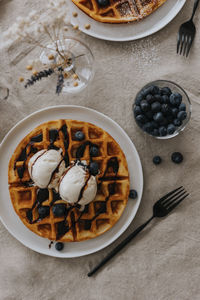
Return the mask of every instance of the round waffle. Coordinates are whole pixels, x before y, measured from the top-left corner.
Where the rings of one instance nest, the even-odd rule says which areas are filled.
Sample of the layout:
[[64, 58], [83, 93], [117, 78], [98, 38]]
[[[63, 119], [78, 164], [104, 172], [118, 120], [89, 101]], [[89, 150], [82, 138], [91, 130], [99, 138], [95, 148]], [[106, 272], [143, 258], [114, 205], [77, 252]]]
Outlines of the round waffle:
[[79, 8], [92, 18], [97, 21], [108, 23], [125, 23], [134, 21], [138, 21], [151, 14], [167, 0], [109, 0], [109, 5], [104, 7], [99, 5], [97, 0], [72, 0]]
[[[93, 238], [98, 236], [110, 229], [118, 220], [122, 214], [127, 203], [129, 192], [129, 176], [127, 162], [123, 152], [117, 142], [106, 132], [102, 129], [90, 123], [73, 120], [58, 120], [54, 121], [50, 121], [39, 126], [29, 133], [19, 144], [15, 150], [9, 162], [8, 179], [10, 195], [14, 209], [21, 220], [30, 230], [42, 237], [52, 240], [58, 240], [64, 242], [81, 241]], [[65, 201], [61, 200], [60, 195], [53, 189], [40, 189], [32, 183], [28, 170], [28, 163], [31, 157], [38, 151], [45, 149], [62, 149], [66, 167], [77, 158], [77, 152], [81, 160], [85, 160], [88, 165], [91, 159], [89, 149], [91, 144], [97, 145], [99, 149], [99, 155], [92, 159], [98, 163], [99, 169], [99, 173], [96, 178], [98, 187], [96, 198], [90, 204], [86, 205], [82, 212], [78, 206], [69, 206]], [[62, 217], [55, 217], [52, 211], [54, 203], [58, 204], [63, 202], [66, 206], [66, 214]], [[44, 219], [39, 218], [38, 211], [39, 205], [49, 207], [49, 214]], [[80, 142], [75, 139], [75, 132], [82, 131], [86, 138]], [[80, 151], [83, 147], [85, 151]]]

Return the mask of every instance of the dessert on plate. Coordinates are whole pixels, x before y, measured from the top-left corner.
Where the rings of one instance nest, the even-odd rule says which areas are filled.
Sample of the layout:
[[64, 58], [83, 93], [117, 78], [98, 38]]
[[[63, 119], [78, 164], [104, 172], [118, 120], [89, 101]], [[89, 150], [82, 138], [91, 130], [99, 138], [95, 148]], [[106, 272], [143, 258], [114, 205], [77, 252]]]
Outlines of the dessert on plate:
[[134, 21], [138, 21], [151, 14], [158, 8], [168, 0], [72, 0], [80, 9], [92, 18], [97, 21], [108, 23], [126, 23]]
[[10, 160], [8, 171], [8, 179], [10, 195], [14, 209], [21, 220], [30, 230], [42, 237], [63, 242], [81, 241], [97, 237], [111, 228], [118, 220], [123, 212], [128, 200], [129, 190], [129, 176], [127, 162], [124, 154], [117, 142], [104, 130], [90, 123], [73, 120], [57, 120], [47, 122], [39, 126], [32, 131], [19, 143]]

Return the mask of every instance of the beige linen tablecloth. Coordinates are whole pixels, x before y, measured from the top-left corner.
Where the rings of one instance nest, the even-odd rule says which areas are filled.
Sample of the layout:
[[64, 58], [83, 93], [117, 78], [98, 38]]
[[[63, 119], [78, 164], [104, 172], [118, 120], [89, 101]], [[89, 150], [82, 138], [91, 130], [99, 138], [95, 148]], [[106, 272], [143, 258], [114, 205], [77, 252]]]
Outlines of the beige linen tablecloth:
[[[93, 83], [82, 93], [72, 96], [66, 94], [56, 97], [51, 87], [51, 81], [44, 81], [26, 91], [18, 82], [18, 77], [23, 75], [29, 50], [25, 50], [25, 46], [21, 45], [9, 48], [9, 52], [1, 51], [0, 58], [0, 86], [8, 86], [10, 94], [7, 100], [0, 102], [0, 140], [20, 120], [29, 114], [37, 110], [51, 105], [68, 104], [81, 105], [92, 108], [106, 114], [120, 124], [128, 134], [138, 149], [143, 166], [145, 183], [143, 198], [136, 217], [131, 225], [119, 240], [100, 252], [84, 257], [73, 259], [58, 259], [38, 254], [25, 247], [9, 234], [2, 224], [0, 224], [0, 300], [19, 300], [23, 299], [38, 300], [55, 299], [94, 300], [196, 300], [200, 299], [200, 200], [199, 196], [200, 188], [199, 180], [200, 176], [200, 101], [199, 97], [200, 91], [200, 38], [199, 33], [200, 27], [199, 10], [195, 19], [198, 31], [189, 59], [175, 55], [176, 37], [179, 25], [189, 17], [191, 13], [193, 1], [187, 1], [186, 5], [176, 18], [164, 29], [150, 37], [129, 43], [115, 43], [102, 41], [84, 35], [80, 36], [91, 48], [96, 58], [97, 70]], [[176, 138], [168, 141], [158, 141], [141, 133], [133, 122], [131, 107], [135, 94], [141, 86], [154, 79], [169, 79], [175, 81], [185, 88], [191, 99], [193, 106], [192, 120], [186, 130]], [[165, 192], [183, 184], [192, 195], [180, 207], [164, 220], [156, 220], [103, 269], [95, 277], [87, 278], [87, 272], [110, 250], [131, 231], [151, 216], [153, 202]], [[42, 11], [44, 7], [43, 1], [37, 0], [3, 0], [0, 4], [0, 30], [4, 31], [15, 19], [19, 15], [24, 15], [35, 6]], [[185, 159], [181, 165], [175, 165], [170, 162], [170, 154], [175, 151], [179, 151], [183, 153]], [[163, 157], [163, 163], [157, 167], [152, 164], [152, 157], [157, 154]]]

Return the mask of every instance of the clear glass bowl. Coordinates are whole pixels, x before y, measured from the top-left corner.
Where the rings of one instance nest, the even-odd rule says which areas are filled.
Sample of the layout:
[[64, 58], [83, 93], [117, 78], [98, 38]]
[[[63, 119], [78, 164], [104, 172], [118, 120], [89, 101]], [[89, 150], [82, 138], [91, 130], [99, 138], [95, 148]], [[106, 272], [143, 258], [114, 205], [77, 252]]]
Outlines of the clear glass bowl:
[[[174, 137], [184, 130], [189, 121], [191, 117], [192, 107], [190, 100], [187, 94], [182, 87], [181, 87], [177, 84], [171, 81], [165, 80], [158, 80], [149, 83], [142, 88], [137, 94], [135, 99], [136, 99], [140, 92], [150, 86], [154, 85], [160, 87], [158, 88], [169, 87], [172, 91], [172, 93], [180, 93], [182, 96], [182, 103], [185, 103], [186, 107], [187, 117], [179, 128], [178, 126], [176, 130], [173, 134], [164, 136], [155, 136], [145, 131], [140, 127], [135, 118], [135, 115], [134, 118], [136, 123], [139, 128], [145, 133], [157, 139], [169, 139]], [[135, 101], [134, 100], [133, 108], [134, 110], [135, 105]]]
[[[40, 60], [44, 65], [48, 65], [50, 62], [56, 64], [62, 64], [63, 62], [62, 57], [58, 54], [57, 48], [63, 57], [67, 58], [67, 62], [63, 68], [63, 70], [67, 76], [65, 76], [64, 83], [62, 91], [69, 93], [76, 93], [81, 91], [86, 88], [89, 83], [94, 77], [94, 57], [89, 47], [82, 42], [74, 38], [69, 37], [63, 40], [60, 40], [53, 44], [47, 45], [46, 49], [42, 52], [40, 56]], [[55, 58], [51, 61], [48, 60], [51, 55]]]

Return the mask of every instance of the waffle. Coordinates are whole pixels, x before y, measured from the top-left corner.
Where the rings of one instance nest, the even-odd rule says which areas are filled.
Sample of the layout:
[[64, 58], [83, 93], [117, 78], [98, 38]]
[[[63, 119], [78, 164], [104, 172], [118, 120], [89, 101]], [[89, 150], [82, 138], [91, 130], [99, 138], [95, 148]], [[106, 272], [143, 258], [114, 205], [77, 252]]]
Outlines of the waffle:
[[97, 21], [108, 23], [125, 23], [134, 21], [138, 21], [151, 14], [167, 0], [110, 0], [110, 4], [104, 7], [98, 5], [97, 0], [72, 0], [79, 8], [92, 18]]
[[[8, 173], [8, 179], [10, 195], [14, 209], [21, 220], [30, 230], [42, 237], [52, 240], [58, 240], [64, 242], [82, 241], [97, 237], [111, 228], [118, 220], [122, 214], [127, 203], [129, 191], [129, 174], [126, 159], [118, 143], [106, 132], [102, 129], [90, 123], [72, 120], [57, 120], [45, 123], [37, 127], [24, 138], [19, 144], [10, 159]], [[99, 173], [96, 178], [98, 187], [96, 197], [90, 204], [86, 205], [84, 210], [82, 211], [77, 207], [70, 206], [60, 198], [58, 193], [53, 189], [44, 189], [45, 198], [41, 206], [48, 206], [50, 211], [48, 216], [40, 220], [38, 217], [37, 202], [37, 198], [40, 191], [38, 187], [34, 186], [28, 172], [28, 162], [32, 155], [40, 150], [50, 148], [62, 148], [66, 168], [72, 161], [76, 160], [77, 150], [87, 141], [99, 146], [99, 156], [92, 158], [99, 164]], [[65, 203], [68, 214], [64, 217], [54, 217], [52, 210], [52, 203]], [[80, 142], [75, 140], [75, 132], [81, 130], [85, 135], [85, 140]], [[85, 151], [81, 159], [89, 163], [90, 159], [89, 147], [86, 146]], [[36, 221], [30, 223], [30, 210], [32, 219]]]

